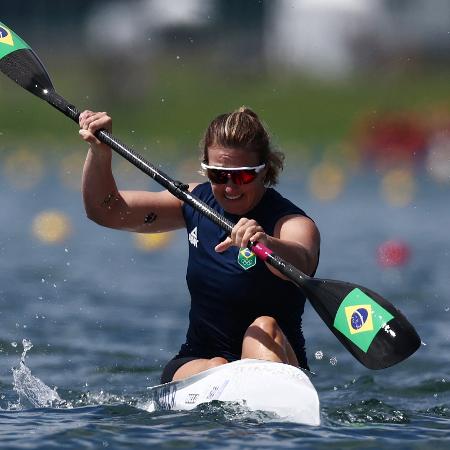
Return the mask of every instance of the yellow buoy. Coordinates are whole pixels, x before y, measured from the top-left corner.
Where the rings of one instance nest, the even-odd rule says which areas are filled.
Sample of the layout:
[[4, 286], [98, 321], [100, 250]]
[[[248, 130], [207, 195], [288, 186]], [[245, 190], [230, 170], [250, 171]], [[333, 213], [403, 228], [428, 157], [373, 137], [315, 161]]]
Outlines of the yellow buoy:
[[339, 165], [329, 162], [322, 162], [311, 170], [309, 181], [309, 188], [313, 195], [320, 200], [325, 201], [330, 201], [335, 199], [342, 193], [345, 182], [345, 173]]
[[412, 202], [415, 192], [415, 182], [412, 170], [405, 168], [395, 168], [397, 169], [392, 169], [385, 174], [381, 183], [381, 188], [383, 196], [390, 205], [401, 207], [406, 206]]
[[134, 242], [136, 247], [140, 250], [149, 252], [151, 251], [158, 250], [165, 247], [169, 244], [172, 239], [172, 232], [166, 232], [164, 233], [160, 233], [144, 234], [138, 233], [134, 234]]
[[7, 156], [3, 164], [3, 171], [4, 175], [11, 185], [16, 188], [22, 190], [31, 189], [40, 182], [44, 174], [44, 164], [41, 157], [35, 153], [25, 149], [17, 151]]
[[40, 212], [34, 219], [32, 225], [32, 232], [35, 237], [42, 242], [50, 244], [61, 243], [71, 234], [71, 224], [69, 218], [64, 213], [54, 210]]

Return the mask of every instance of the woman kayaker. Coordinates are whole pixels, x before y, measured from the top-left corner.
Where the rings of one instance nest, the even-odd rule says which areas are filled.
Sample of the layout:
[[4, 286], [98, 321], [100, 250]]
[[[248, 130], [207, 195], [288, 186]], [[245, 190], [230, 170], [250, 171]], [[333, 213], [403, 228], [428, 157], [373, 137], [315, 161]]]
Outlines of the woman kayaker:
[[82, 191], [87, 216], [98, 224], [112, 228], [144, 233], [154, 233], [186, 228], [189, 256], [186, 278], [191, 297], [188, 333], [177, 355], [164, 367], [161, 382], [181, 379], [202, 371], [240, 358], [251, 358], [276, 361], [307, 368], [305, 343], [301, 327], [301, 321], [305, 300], [298, 288], [275, 269], [259, 260], [246, 247], [250, 241], [258, 241], [307, 274], [314, 275], [319, 259], [320, 236], [317, 227], [304, 211], [282, 196], [273, 187], [283, 166], [283, 155], [271, 148], [269, 135], [256, 114], [250, 109], [243, 107], [231, 113], [219, 115], [208, 126], [202, 142], [202, 169], [210, 181], [200, 184], [190, 184], [190, 192], [236, 224], [230, 236], [203, 215], [168, 192], [124, 191], [118, 189], [111, 169], [112, 151], [94, 136], [95, 130], [104, 129], [111, 131], [113, 120], [104, 112], [84, 111], [80, 116], [80, 134], [90, 145], [83, 172]]

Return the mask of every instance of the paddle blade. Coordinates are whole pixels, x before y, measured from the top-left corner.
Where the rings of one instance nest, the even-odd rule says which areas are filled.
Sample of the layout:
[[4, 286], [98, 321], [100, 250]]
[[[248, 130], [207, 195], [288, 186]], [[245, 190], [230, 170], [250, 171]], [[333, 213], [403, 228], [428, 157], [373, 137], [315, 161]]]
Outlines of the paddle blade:
[[51, 80], [45, 68], [33, 50], [17, 35], [10, 29], [0, 22], [0, 71], [25, 89], [43, 99], [47, 100], [48, 91], [54, 90]]
[[403, 361], [417, 350], [421, 343], [420, 337], [412, 326], [399, 310], [378, 294], [364, 287], [349, 283], [339, 281], [314, 279], [307, 280], [302, 286], [313, 307], [330, 329], [346, 348], [365, 366], [371, 369], [383, 369]]

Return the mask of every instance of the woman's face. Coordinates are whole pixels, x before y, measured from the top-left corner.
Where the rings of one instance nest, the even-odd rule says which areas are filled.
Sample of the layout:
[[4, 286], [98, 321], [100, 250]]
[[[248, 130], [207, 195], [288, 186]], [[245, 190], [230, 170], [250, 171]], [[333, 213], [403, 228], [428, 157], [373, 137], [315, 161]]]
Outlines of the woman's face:
[[[229, 178], [226, 184], [217, 184], [211, 183], [213, 194], [220, 205], [229, 213], [237, 215], [243, 215], [254, 208], [259, 202], [263, 196], [265, 191], [264, 180], [267, 168], [259, 172], [257, 178], [248, 184], [237, 185]], [[257, 153], [240, 149], [226, 148], [218, 146], [213, 146], [208, 148], [208, 165], [227, 168], [236, 167], [254, 167], [260, 164], [259, 158]]]

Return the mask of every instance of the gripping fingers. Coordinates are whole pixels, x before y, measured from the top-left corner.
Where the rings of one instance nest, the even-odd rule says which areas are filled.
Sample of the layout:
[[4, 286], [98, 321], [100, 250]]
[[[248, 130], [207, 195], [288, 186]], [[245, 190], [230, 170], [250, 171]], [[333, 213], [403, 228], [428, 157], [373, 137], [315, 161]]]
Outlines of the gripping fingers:
[[97, 130], [103, 129], [111, 131], [112, 127], [112, 123], [111, 119], [106, 112], [94, 112], [87, 110], [81, 113], [79, 118], [80, 130], [79, 134], [81, 135], [84, 140], [92, 144], [101, 145], [101, 143], [94, 135]]
[[242, 247], [247, 247], [251, 241], [254, 242], [261, 240], [265, 240], [266, 236], [263, 229], [255, 220], [250, 220], [242, 217], [233, 229], [231, 236], [233, 242], [235, 246]]
[[245, 218], [241, 218], [238, 223], [234, 226], [230, 235], [215, 247], [216, 252], [222, 252], [232, 246], [241, 247], [248, 247], [249, 243], [259, 241], [266, 244], [267, 236], [262, 227], [254, 220], [250, 220]]

